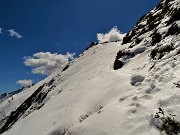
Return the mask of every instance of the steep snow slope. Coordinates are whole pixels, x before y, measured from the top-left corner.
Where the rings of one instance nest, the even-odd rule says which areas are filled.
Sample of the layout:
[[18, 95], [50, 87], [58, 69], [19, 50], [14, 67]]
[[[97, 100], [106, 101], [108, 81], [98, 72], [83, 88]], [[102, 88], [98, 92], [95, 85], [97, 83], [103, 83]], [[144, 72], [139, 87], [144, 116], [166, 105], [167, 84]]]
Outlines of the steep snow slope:
[[[120, 43], [113, 43], [109, 44], [105, 44], [96, 46], [85, 52], [84, 55], [74, 61], [67, 70], [59, 74], [54, 83], [57, 83], [55, 88], [47, 96], [45, 105], [41, 109], [34, 112], [22, 119], [16, 122], [12, 129], [4, 134], [11, 134], [15, 135], [26, 134], [51, 134], [55, 129], [62, 132], [71, 128], [76, 125], [83, 123], [84, 119], [89, 116], [89, 117], [94, 114], [97, 115], [99, 110], [100, 109], [109, 102], [115, 97], [122, 93], [131, 87], [128, 80], [130, 80], [130, 74], [122, 73], [117, 73], [111, 69], [116, 53], [120, 48], [124, 48], [126, 46], [120, 46]], [[122, 90], [118, 89], [121, 88]]]
[[11, 112], [16, 110], [20, 105], [21, 104], [30, 96], [35, 92], [35, 90], [46, 82], [50, 81], [54, 76], [55, 75], [52, 75], [50, 76], [46, 79], [45, 79], [37, 84], [21, 91], [20, 93], [10, 96], [2, 101], [1, 103], [0, 101], [0, 126], [1, 128], [4, 122], [5, 122], [7, 118], [11, 113]]
[[[180, 122], [180, 92], [180, 80], [179, 76], [180, 70], [180, 38], [179, 29], [180, 25], [179, 16], [179, 5], [180, 0], [163, 0], [156, 8], [142, 18], [132, 30], [124, 37], [123, 45], [119, 42], [106, 43], [93, 46], [87, 50], [78, 58], [73, 61], [66, 69], [51, 76], [29, 89], [14, 96], [14, 101], [10, 102], [6, 101], [0, 104], [2, 112], [4, 111], [7, 117], [0, 130], [3, 135], [92, 135], [160, 135], [158, 128], [159, 124], [154, 116], [160, 106], [166, 112], [176, 114], [175, 119]], [[113, 69], [116, 64], [116, 70]]]
[[[179, 98], [180, 100], [179, 88], [173, 83], [178, 83], [179, 79], [178, 76], [180, 69], [179, 55], [174, 55], [177, 53], [171, 52], [167, 57], [156, 62], [155, 66], [156, 68], [151, 69], [151, 68], [155, 61], [150, 60], [148, 55], [152, 46], [148, 47], [146, 43], [141, 43], [137, 48], [147, 47], [145, 51], [138, 54], [127, 62], [126, 65], [117, 71], [113, 70], [113, 63], [117, 51], [128, 47], [127, 45], [119, 46], [121, 44], [117, 42], [118, 43], [109, 43], [95, 46], [84, 53], [84, 55], [74, 61], [66, 71], [60, 73], [53, 83], [56, 87], [51, 91], [47, 95], [44, 106], [38, 110], [36, 110], [28, 115], [24, 115], [13, 125], [11, 129], [4, 133], [3, 135], [52, 135], [59, 135], [63, 134], [72, 135], [102, 135], [100, 134], [107, 135], [111, 134], [116, 135], [122, 134], [123, 135], [133, 135], [131, 134], [140, 135], [156, 135], [160, 134], [156, 127], [156, 122], [154, 118], [154, 114], [159, 106], [170, 111], [177, 115], [176, 119], [180, 120], [179, 111]], [[135, 52], [139, 52], [138, 49], [134, 49]], [[175, 44], [179, 46], [180, 41]]]

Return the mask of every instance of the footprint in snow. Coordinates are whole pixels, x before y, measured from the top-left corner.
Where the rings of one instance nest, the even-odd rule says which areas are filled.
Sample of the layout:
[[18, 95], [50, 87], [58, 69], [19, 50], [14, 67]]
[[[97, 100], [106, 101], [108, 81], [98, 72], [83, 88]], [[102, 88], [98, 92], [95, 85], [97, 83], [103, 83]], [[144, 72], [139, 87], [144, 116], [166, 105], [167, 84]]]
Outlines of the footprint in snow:
[[140, 84], [144, 81], [145, 77], [140, 75], [133, 75], [131, 78], [131, 83], [130, 81], [131, 85], [135, 86], [142, 85]]

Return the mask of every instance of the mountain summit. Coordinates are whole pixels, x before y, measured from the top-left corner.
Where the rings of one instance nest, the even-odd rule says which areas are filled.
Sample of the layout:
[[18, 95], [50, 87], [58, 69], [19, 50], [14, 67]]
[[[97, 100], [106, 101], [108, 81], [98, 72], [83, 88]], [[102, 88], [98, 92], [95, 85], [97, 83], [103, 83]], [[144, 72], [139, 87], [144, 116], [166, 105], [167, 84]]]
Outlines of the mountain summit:
[[[77, 58], [58, 72], [49, 76], [45, 79], [29, 88], [17, 94], [11, 96], [0, 102], [0, 134], [7, 135], [156, 135], [172, 133], [179, 133], [180, 111], [180, 79], [179, 75], [180, 71], [180, 11], [180, 0], [163, 0], [160, 4], [146, 15], [141, 18], [133, 29], [125, 35], [123, 42], [115, 42], [96, 44], [90, 46]], [[166, 123], [176, 121], [176, 128], [163, 125], [164, 120]], [[166, 122], [166, 114], [169, 116]]]
[[132, 42], [135, 44], [139, 43], [146, 38], [147, 40], [147, 36], [152, 38], [152, 45], [153, 45], [159, 42], [166, 37], [170, 35], [177, 35], [180, 33], [179, 24], [178, 22], [180, 18], [180, 14], [179, 5], [180, 1], [178, 0], [163, 0], [159, 5], [147, 14], [141, 17], [141, 18], [135, 26], [131, 31], [127, 33], [123, 40], [123, 44], [130, 43], [128, 42]]
[[[137, 48], [134, 46], [142, 45], [143, 41], [145, 44], [145, 50], [147, 46], [152, 46], [153, 50], [151, 51], [150, 55], [152, 59], [161, 59], [164, 55], [165, 53], [175, 49], [172, 42], [177, 42], [175, 41], [179, 39], [178, 36], [180, 32], [180, 22], [179, 24], [180, 16], [180, 1], [178, 0], [162, 0], [160, 4], [146, 15], [142, 16], [133, 29], [127, 33], [123, 39], [122, 45], [123, 44], [130, 44], [126, 50], [122, 54], [121, 49], [117, 55], [116, 60], [114, 64], [114, 68], [115, 70], [120, 68], [123, 66], [123, 62], [119, 60], [121, 56], [124, 53], [128, 52], [130, 48]], [[135, 55], [132, 53], [127, 53], [128, 57], [132, 57]], [[137, 50], [140, 51], [144, 51], [143, 49]], [[166, 42], [164, 43], [161, 42]]]

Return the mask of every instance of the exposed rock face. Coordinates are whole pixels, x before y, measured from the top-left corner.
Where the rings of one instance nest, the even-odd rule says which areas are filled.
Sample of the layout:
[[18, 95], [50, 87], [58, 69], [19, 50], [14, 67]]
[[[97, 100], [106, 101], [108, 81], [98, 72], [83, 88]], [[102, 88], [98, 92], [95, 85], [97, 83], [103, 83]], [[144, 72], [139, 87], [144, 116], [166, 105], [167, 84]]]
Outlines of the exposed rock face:
[[[176, 0], [162, 0], [160, 4], [146, 15], [142, 16], [133, 29], [126, 34], [123, 40], [123, 44], [129, 44], [128, 48], [125, 51], [133, 50], [134, 47], [139, 45], [142, 44], [146, 44], [144, 48], [147, 48], [147, 46], [152, 46], [154, 47], [149, 54], [151, 59], [155, 60], [155, 59], [159, 60], [160, 59], [166, 54], [171, 51], [178, 48], [174, 48], [175, 43], [175, 39], [171, 39], [173, 40], [173, 42], [165, 43], [159, 43], [162, 41], [167, 37], [172, 36], [177, 36], [180, 32], [180, 22], [179, 24], [180, 18], [180, 1]], [[123, 60], [118, 57], [118, 53], [114, 63], [114, 70], [116, 70], [122, 68], [122, 65], [121, 66], [117, 66], [118, 64], [116, 63], [123, 63], [122, 61]], [[176, 40], [178, 39], [177, 37]]]
[[[176, 23], [180, 18], [179, 2], [176, 3], [177, 6], [173, 6], [172, 3], [175, 1], [173, 0], [163, 0], [158, 6], [146, 15], [142, 16], [141, 18], [135, 26], [131, 31], [127, 33], [123, 40], [123, 44], [130, 43], [136, 44], [140, 43], [143, 39], [142, 35], [146, 33], [152, 38], [152, 45], [159, 42], [162, 39], [170, 35], [179, 34], [180, 32], [180, 26]], [[160, 33], [160, 29], [164, 27], [168, 27], [168, 31], [165, 33]]]

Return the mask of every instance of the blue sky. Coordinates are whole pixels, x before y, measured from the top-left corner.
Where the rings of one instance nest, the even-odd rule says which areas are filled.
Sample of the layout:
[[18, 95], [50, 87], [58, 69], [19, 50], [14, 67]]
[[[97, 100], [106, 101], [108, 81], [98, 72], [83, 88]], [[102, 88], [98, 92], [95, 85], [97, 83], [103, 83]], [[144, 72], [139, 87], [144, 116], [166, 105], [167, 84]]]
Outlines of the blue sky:
[[[112, 27], [117, 26], [120, 30], [122, 32], [126, 33], [133, 27], [141, 16], [148, 12], [158, 4], [160, 0], [112, 0], [0, 0], [0, 28], [2, 28], [2, 33], [0, 33], [0, 93], [2, 93], [18, 89], [20, 86], [16, 82], [23, 79], [30, 79], [36, 82], [46, 77], [47, 76], [31, 73], [31, 67], [25, 66], [23, 56], [31, 56], [36, 53], [41, 52], [48, 52], [62, 54], [66, 55], [66, 52], [80, 54], [87, 46], [90, 42], [98, 40], [96, 38], [97, 33], [104, 33], [110, 30]], [[10, 31], [17, 32], [10, 36], [10, 32]], [[18, 33], [22, 38], [17, 35]]]

